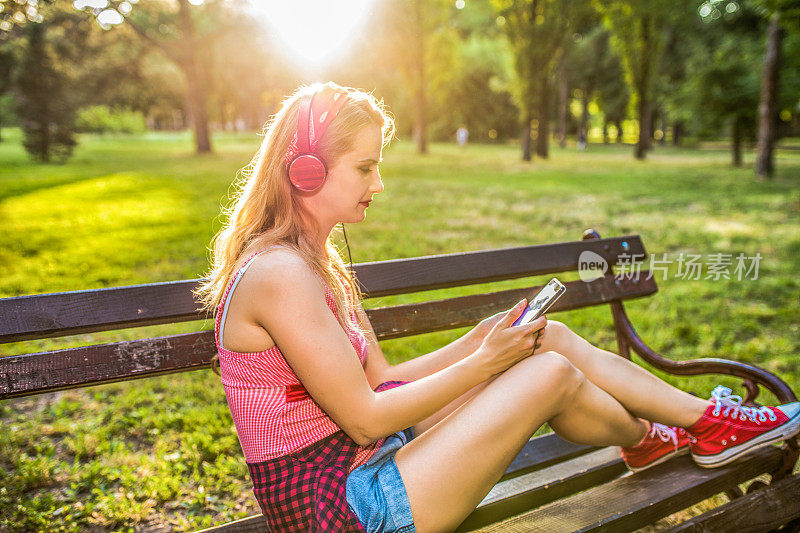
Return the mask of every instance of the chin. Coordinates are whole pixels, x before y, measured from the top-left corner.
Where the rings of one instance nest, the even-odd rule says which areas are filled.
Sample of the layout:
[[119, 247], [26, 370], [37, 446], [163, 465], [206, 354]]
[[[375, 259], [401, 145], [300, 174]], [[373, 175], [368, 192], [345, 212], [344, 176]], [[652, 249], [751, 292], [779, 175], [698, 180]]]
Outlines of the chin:
[[345, 224], [351, 224], [358, 223], [364, 221], [366, 217], [366, 213], [359, 213], [361, 214], [352, 215], [349, 217], [342, 217], [341, 222]]

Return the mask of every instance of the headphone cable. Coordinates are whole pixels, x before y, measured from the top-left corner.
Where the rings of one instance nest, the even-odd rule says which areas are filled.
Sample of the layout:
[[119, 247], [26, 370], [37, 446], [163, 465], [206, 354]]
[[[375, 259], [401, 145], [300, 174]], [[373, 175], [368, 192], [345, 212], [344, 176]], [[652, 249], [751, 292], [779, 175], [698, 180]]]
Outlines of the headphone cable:
[[347, 236], [345, 228], [344, 223], [341, 223], [341, 225], [346, 245], [348, 253], [348, 256], [350, 264], [350, 269], [351, 275], [354, 273], [351, 252], [347, 238]]

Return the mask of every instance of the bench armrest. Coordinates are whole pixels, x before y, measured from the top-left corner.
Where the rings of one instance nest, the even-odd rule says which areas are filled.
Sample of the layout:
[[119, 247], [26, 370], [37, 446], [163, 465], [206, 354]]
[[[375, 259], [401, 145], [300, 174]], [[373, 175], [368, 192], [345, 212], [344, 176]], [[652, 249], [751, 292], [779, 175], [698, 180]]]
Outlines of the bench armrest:
[[675, 375], [725, 374], [739, 377], [744, 380], [743, 384], [747, 390], [747, 396], [744, 401], [753, 402], [759, 392], [758, 385], [762, 385], [776, 396], [781, 404], [797, 401], [797, 397], [788, 385], [775, 374], [751, 364], [719, 358], [702, 358], [685, 361], [674, 361], [663, 356], [648, 346], [635, 331], [624, 309], [622, 302], [617, 301], [611, 303], [615, 324], [624, 344], [632, 349], [644, 360], [655, 367], [668, 373]]

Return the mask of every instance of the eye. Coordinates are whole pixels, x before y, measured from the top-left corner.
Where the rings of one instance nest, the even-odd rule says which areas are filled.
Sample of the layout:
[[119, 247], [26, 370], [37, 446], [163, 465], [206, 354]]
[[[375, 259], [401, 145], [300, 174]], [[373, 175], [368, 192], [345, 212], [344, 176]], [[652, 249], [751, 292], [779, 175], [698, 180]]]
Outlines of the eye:
[[366, 175], [370, 173], [371, 173], [372, 169], [369, 167], [360, 167], [359, 170], [362, 174]]

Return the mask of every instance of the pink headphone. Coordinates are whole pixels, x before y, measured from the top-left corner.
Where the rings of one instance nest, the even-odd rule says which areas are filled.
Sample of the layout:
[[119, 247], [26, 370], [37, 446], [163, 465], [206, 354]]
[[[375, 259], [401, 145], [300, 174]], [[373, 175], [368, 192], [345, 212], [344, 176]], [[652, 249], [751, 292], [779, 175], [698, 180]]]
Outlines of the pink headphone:
[[346, 90], [332, 83], [327, 83], [312, 93], [302, 97], [300, 104], [297, 130], [287, 150], [286, 161], [288, 176], [293, 186], [302, 191], [309, 192], [318, 190], [323, 184], [327, 175], [327, 168], [323, 160], [316, 152], [317, 145], [331, 123], [335, 118], [341, 108], [348, 99]]

